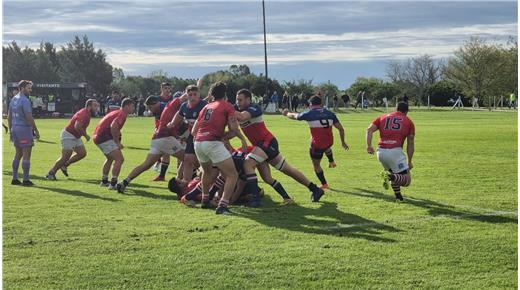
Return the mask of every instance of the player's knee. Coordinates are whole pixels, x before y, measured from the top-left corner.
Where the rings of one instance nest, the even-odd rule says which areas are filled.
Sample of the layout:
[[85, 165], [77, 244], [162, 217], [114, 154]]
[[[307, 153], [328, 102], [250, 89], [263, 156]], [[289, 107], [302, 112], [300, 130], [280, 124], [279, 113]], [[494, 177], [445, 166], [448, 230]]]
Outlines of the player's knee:
[[81, 151], [83, 152], [78, 153], [78, 158], [82, 159], [86, 157], [87, 153], [86, 151]]
[[281, 157], [280, 160], [273, 165], [275, 169], [279, 170], [280, 171], [285, 173], [288, 169], [289, 167], [285, 159], [285, 158]]

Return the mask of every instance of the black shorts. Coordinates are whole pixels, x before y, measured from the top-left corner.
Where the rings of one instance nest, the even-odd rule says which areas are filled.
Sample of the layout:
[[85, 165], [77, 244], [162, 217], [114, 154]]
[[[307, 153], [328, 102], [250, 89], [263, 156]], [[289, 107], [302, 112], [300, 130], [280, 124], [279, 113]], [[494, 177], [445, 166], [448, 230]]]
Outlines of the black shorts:
[[320, 149], [316, 148], [315, 147], [311, 145], [310, 150], [309, 148], [310, 157], [313, 159], [321, 160], [326, 151], [327, 151], [332, 147], [328, 147], [324, 149]]
[[186, 140], [185, 154], [195, 154], [194, 145], [194, 139], [192, 135], [190, 134]]
[[260, 148], [266, 154], [268, 158], [265, 160], [268, 162], [272, 160], [278, 156], [280, 154], [277, 140], [274, 137], [268, 142], [261, 141], [256, 144], [256, 147]]

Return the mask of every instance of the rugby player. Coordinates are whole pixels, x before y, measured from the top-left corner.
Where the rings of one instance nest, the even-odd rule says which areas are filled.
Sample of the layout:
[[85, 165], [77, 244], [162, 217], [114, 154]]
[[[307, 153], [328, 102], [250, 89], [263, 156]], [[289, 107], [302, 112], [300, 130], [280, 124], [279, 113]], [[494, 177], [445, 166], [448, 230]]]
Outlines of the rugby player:
[[[26, 80], [21, 80], [18, 84], [19, 93], [11, 99], [8, 111], [8, 126], [10, 130], [10, 140], [12, 141], [15, 148], [15, 155], [12, 162], [12, 185], [17, 185], [30, 186], [35, 185], [29, 180], [30, 162], [34, 136], [37, 140], [40, 137], [39, 132], [32, 115], [32, 108], [30, 100], [28, 98], [32, 91], [33, 82]], [[18, 178], [18, 171], [20, 163], [20, 159], [22, 159], [23, 180], [21, 183]]]
[[[209, 93], [212, 97], [214, 101], [205, 106], [199, 114], [197, 121], [193, 124], [192, 134], [194, 137], [194, 147], [197, 158], [202, 168], [202, 207], [206, 208], [210, 207], [209, 198], [209, 190], [212, 182], [217, 172], [211, 167], [216, 166], [220, 172], [226, 179], [224, 186], [223, 196], [220, 201], [216, 210], [216, 214], [229, 214], [228, 205], [236, 183], [238, 176], [230, 153], [225, 146], [223, 140], [228, 140], [236, 136], [241, 140], [243, 149], [247, 151], [247, 142], [241, 133], [237, 123], [233, 106], [226, 99], [227, 86], [222, 82], [216, 82], [210, 88]], [[225, 132], [226, 125], [230, 130]]]
[[[168, 128], [168, 124], [178, 112], [181, 105], [187, 98], [186, 93], [182, 97], [176, 98], [169, 102], [162, 111], [158, 126], [152, 137], [150, 148], [150, 150], [144, 162], [133, 169], [128, 176], [121, 182], [117, 184], [117, 191], [120, 193], [124, 193], [125, 188], [129, 185], [129, 183], [143, 172], [150, 168], [160, 159], [166, 155], [175, 155], [182, 159], [184, 152], [180, 143], [175, 137], [177, 128]], [[156, 113], [160, 108], [160, 99], [154, 96], [150, 96], [146, 101], [147, 106], [151, 112]]]
[[343, 127], [335, 114], [322, 106], [322, 99], [318, 96], [314, 96], [309, 100], [310, 104], [310, 109], [301, 113], [290, 113], [286, 108], [282, 113], [290, 119], [307, 121], [311, 132], [311, 142], [309, 151], [315, 173], [321, 183], [321, 188], [325, 190], [329, 188], [322, 168], [320, 164], [324, 154], [327, 156], [329, 163], [329, 168], [335, 168], [336, 164], [334, 160], [332, 151], [333, 139], [332, 127], [334, 126], [339, 131], [342, 147], [346, 150], [350, 149], [345, 140], [345, 133]]
[[[162, 82], [160, 86], [161, 92], [159, 98], [159, 109], [152, 112], [155, 118], [155, 130], [158, 129], [162, 112], [168, 103], [174, 99], [174, 98], [171, 92], [172, 88], [170, 83], [166, 82]], [[153, 181], [164, 181], [170, 162], [170, 154], [164, 154], [157, 162], [154, 167], [159, 168], [159, 175]]]
[[61, 157], [56, 161], [54, 165], [49, 171], [46, 177], [49, 180], [57, 180], [55, 175], [59, 168], [65, 176], [68, 176], [68, 172], [67, 167], [72, 164], [84, 158], [87, 153], [82, 141], [80, 137], [84, 136], [87, 142], [91, 139], [90, 138], [86, 131], [90, 123], [91, 118], [98, 111], [99, 105], [95, 99], [88, 99], [85, 104], [85, 107], [80, 110], [73, 115], [68, 124], [61, 132], [61, 149], [62, 147]]
[[[106, 157], [102, 171], [102, 178], [100, 186], [107, 187], [112, 190], [116, 189], [117, 180], [119, 175], [124, 158], [121, 149], [123, 149], [123, 145], [121, 143], [121, 130], [125, 123], [127, 116], [133, 113], [135, 108], [134, 101], [126, 97], [122, 102], [120, 109], [111, 112], [101, 119], [101, 120], [96, 127], [93, 136], [93, 141]], [[112, 166], [112, 177], [110, 183], [108, 180], [108, 175]]]
[[111, 99], [108, 100], [107, 105], [107, 114], [115, 110], [119, 110], [121, 106], [121, 104], [120, 95], [118, 90], [113, 90], [111, 95]]
[[[402, 201], [403, 199], [400, 189], [401, 186], [408, 187], [411, 182], [411, 169], [413, 168], [412, 159], [414, 152], [414, 145], [415, 127], [413, 122], [407, 115], [409, 109], [407, 103], [403, 102], [399, 102], [396, 107], [396, 111], [391, 113], [382, 115], [374, 120], [366, 130], [366, 145], [368, 154], [374, 154], [374, 149], [372, 146], [372, 137], [374, 132], [379, 130], [380, 134], [380, 138], [378, 143], [377, 158], [383, 166], [385, 171], [381, 172], [384, 188], [388, 189], [390, 180], [396, 199]], [[403, 152], [403, 146], [405, 138], [407, 141], [407, 160]]]
[[[318, 202], [324, 193], [324, 191], [308, 180], [306, 176], [288, 163], [279, 151], [277, 139], [272, 134], [266, 127], [262, 117], [262, 109], [257, 105], [252, 103], [252, 96], [250, 91], [246, 89], [240, 89], [237, 93], [235, 109], [237, 110], [236, 115], [242, 129], [244, 133], [254, 147], [252, 151], [248, 154], [244, 165], [247, 181], [246, 190], [255, 196], [250, 205], [255, 207], [260, 206], [259, 190], [257, 177], [255, 173], [255, 168], [261, 163], [266, 162], [308, 188], [311, 192], [311, 201]], [[282, 196], [287, 195], [284, 188], [279, 182], [275, 181], [271, 186]]]
[[207, 103], [207, 102], [200, 98], [198, 87], [194, 85], [190, 85], [186, 88], [186, 92], [188, 95], [188, 101], [183, 103], [173, 119], [168, 125], [169, 128], [178, 127], [184, 122], [188, 125], [188, 130], [190, 133], [186, 140], [186, 145], [183, 163], [183, 176], [185, 180], [189, 182], [193, 176], [193, 170], [196, 166], [197, 160], [194, 149], [193, 137], [191, 134], [191, 130], [200, 112]]

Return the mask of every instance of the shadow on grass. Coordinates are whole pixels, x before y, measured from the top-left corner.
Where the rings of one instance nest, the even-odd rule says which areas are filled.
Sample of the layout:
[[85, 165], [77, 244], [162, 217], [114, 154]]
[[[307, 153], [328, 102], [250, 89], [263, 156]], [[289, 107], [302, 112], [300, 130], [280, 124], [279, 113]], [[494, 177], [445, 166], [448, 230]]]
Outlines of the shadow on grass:
[[[151, 186], [134, 183], [131, 183], [128, 188], [130, 189], [135, 188], [145, 188], [164, 189], [168, 190], [168, 186], [166, 182], [163, 182], [161, 183], [165, 185], [163, 187], [155, 186]], [[101, 181], [100, 179], [83, 179], [85, 180], [69, 178], [68, 180], [76, 182], [86, 183], [88, 184], [99, 185]]]
[[[126, 195], [132, 195], [128, 193], [134, 192], [133, 193], [134, 195], [139, 196], [155, 199], [168, 200], [177, 200], [177, 196], [172, 194], [165, 195], [152, 193], [147, 191], [141, 190], [132, 189], [133, 185], [131, 183], [125, 192]], [[166, 188], [163, 189], [167, 190]]]
[[50, 141], [46, 141], [41, 139], [36, 141], [39, 143], [50, 144], [57, 144], [56, 142]]
[[130, 146], [126, 146], [125, 148], [135, 150], [148, 151], [151, 149], [147, 148], [138, 147]]
[[55, 188], [40, 186], [37, 185], [33, 187], [46, 190], [57, 193], [63, 194], [80, 197], [92, 199], [96, 199], [113, 202], [119, 202], [119, 200], [111, 198], [98, 196], [93, 194], [87, 193], [77, 190], [69, 190], [61, 188]]
[[[426, 209], [431, 216], [444, 216], [459, 219], [473, 220], [476, 221], [492, 223], [517, 223], [518, 221], [517, 217], [507, 217], [500, 213], [482, 213], [466, 210], [457, 209], [455, 206], [447, 205], [441, 203], [426, 199], [413, 198], [405, 196], [405, 200], [404, 204], [409, 204], [418, 207]], [[354, 188], [357, 191], [351, 192], [334, 189], [332, 190], [334, 191], [362, 197], [368, 197], [394, 203], [396, 202], [394, 196], [375, 191], [358, 188]]]
[[[43, 180], [47, 181], [47, 179], [41, 176], [33, 175], [29, 175], [29, 179], [32, 180]], [[6, 170], [5, 171], [4, 169], [3, 174], [7, 176], [12, 176], [12, 171]], [[23, 178], [23, 171], [20, 170], [18, 176], [20, 180]]]
[[392, 239], [379, 236], [387, 232], [399, 232], [400, 230], [394, 227], [376, 222], [356, 215], [343, 212], [337, 209], [337, 204], [330, 202], [320, 202], [320, 207], [315, 209], [303, 207], [299, 205], [284, 206], [280, 206], [272, 201], [267, 195], [263, 202], [263, 208], [258, 209], [246, 208], [241, 211], [236, 211], [237, 215], [254, 220], [267, 226], [285, 229], [304, 233], [328, 235], [356, 238], [360, 238], [372, 241], [385, 242], [396, 242]]

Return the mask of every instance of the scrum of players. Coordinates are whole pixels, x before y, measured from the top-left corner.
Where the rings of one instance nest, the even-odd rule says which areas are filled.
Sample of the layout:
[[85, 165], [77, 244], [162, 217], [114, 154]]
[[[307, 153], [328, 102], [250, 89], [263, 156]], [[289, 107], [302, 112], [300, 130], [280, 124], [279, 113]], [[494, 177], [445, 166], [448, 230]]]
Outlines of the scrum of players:
[[[246, 89], [238, 90], [234, 106], [226, 100], [226, 83], [218, 82], [212, 84], [206, 98], [201, 98], [199, 90], [200, 81], [195, 85], [189, 85], [184, 92], [171, 95], [171, 84], [161, 83], [161, 96], [149, 96], [145, 103], [148, 109], [155, 117], [155, 129], [150, 142], [150, 149], [144, 161], [130, 172], [125, 179], [117, 181], [124, 161], [121, 131], [128, 115], [133, 113], [135, 105], [131, 99], [123, 99], [120, 108], [107, 113], [96, 125], [92, 139], [104, 156], [100, 186], [123, 193], [140, 174], [158, 164], [160, 168], [160, 175], [153, 180], [163, 182], [172, 155], [178, 160], [177, 175], [168, 181], [169, 190], [177, 194], [181, 203], [189, 207], [215, 208], [216, 214], [230, 214], [229, 205], [234, 204], [244, 204], [254, 207], [261, 207], [264, 190], [259, 187], [257, 174], [280, 195], [283, 204], [290, 205], [295, 203], [282, 184], [271, 176], [271, 167], [290, 177], [309, 191], [311, 202], [318, 202], [329, 188], [321, 163], [323, 156], [327, 156], [329, 168], [336, 168], [332, 150], [333, 142], [333, 127], [339, 131], [341, 145], [344, 150], [350, 149], [345, 140], [345, 130], [335, 114], [323, 106], [321, 97], [317, 94], [309, 99], [309, 109], [301, 113], [291, 113], [284, 109], [283, 115], [290, 119], [307, 122], [310, 129], [311, 141], [309, 152], [314, 171], [321, 185], [315, 184], [299, 170], [291, 165], [279, 150], [278, 140], [267, 127], [262, 117], [263, 113], [260, 107], [252, 102], [252, 93]], [[382, 115], [372, 121], [366, 131], [366, 149], [368, 154], [376, 154], [384, 169], [380, 175], [385, 189], [392, 187], [396, 200], [403, 201], [401, 187], [410, 186], [415, 129], [414, 124], [408, 116], [408, 102], [398, 101], [395, 112]], [[32, 90], [32, 82], [23, 80], [19, 84], [19, 92], [10, 103], [8, 113], [8, 126], [11, 140], [16, 150], [12, 165], [12, 185], [32, 186], [29, 176], [31, 151], [35, 137], [40, 136], [33, 118], [28, 97]], [[91, 117], [95, 115], [99, 105], [94, 99], [88, 99], [84, 108], [75, 113], [61, 133], [61, 154], [46, 176], [47, 180], [57, 180], [56, 174], [59, 169], [65, 176], [69, 176], [68, 167], [84, 158], [87, 153], [81, 138], [91, 139], [87, 132]], [[380, 135], [377, 150], [372, 147], [372, 136], [378, 130]], [[234, 138], [239, 139], [241, 146], [234, 149], [229, 141]], [[18, 180], [18, 168], [22, 159], [23, 183]], [[403, 143], [407, 141], [406, 157], [403, 151]]]

